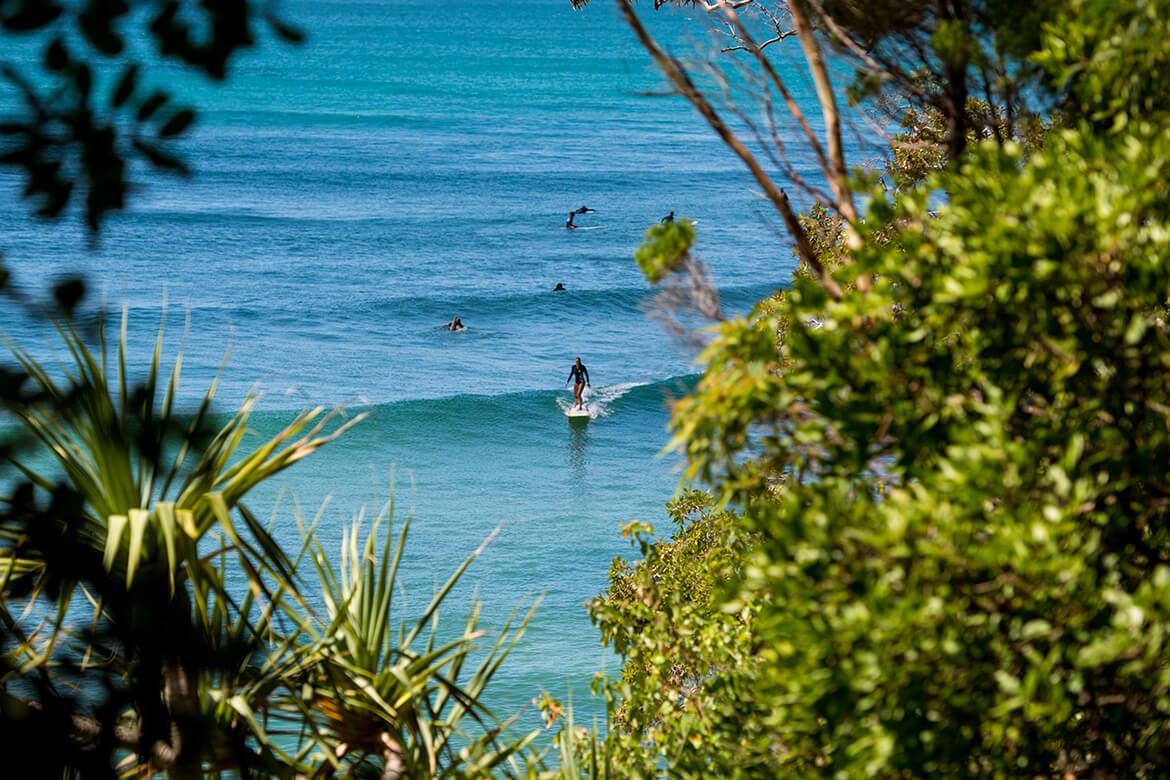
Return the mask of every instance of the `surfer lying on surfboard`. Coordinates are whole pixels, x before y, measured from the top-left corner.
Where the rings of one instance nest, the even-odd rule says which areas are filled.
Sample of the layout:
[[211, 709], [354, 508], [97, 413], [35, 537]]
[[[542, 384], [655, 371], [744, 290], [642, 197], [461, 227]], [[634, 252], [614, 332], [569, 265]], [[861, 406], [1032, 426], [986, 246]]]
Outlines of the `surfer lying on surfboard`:
[[583, 409], [583, 391], [586, 386], [591, 386], [587, 369], [583, 364], [579, 356], [577, 356], [573, 365], [571, 366], [569, 375], [565, 383], [566, 388], [570, 380], [574, 380], [574, 388], [575, 408], [579, 409]]

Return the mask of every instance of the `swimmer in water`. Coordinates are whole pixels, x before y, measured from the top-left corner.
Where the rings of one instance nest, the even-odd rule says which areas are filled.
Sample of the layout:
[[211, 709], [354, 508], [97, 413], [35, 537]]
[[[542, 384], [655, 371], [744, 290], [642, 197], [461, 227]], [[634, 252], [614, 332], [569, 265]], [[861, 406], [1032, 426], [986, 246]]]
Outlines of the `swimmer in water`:
[[566, 289], [563, 284], [563, 283], [558, 282], [554, 288], [553, 291], [558, 292], [562, 291], [566, 291]]
[[666, 216], [659, 221], [662, 223], [670, 223], [674, 221], [675, 213], [673, 210]]
[[446, 324], [447, 329], [451, 331], [462, 331], [465, 327], [461, 321], [460, 317], [457, 315], [453, 315], [453, 320]]

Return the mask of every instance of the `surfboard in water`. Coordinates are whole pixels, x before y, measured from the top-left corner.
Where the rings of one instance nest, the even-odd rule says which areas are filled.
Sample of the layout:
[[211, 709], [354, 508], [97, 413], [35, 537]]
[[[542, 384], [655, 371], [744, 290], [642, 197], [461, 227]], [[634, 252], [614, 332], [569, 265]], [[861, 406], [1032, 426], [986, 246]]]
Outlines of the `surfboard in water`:
[[566, 416], [570, 418], [583, 419], [589, 419], [591, 415], [588, 408], [577, 408], [571, 406], [566, 412]]

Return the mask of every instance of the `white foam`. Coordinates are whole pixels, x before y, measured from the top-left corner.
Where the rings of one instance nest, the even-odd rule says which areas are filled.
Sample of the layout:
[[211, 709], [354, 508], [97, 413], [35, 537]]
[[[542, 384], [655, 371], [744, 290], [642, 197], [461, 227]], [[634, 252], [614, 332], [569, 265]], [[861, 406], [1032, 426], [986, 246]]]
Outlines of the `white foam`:
[[[591, 419], [606, 417], [612, 414], [612, 404], [635, 388], [652, 384], [648, 382], [630, 382], [595, 388], [587, 388], [583, 394], [584, 405]], [[558, 395], [555, 400], [562, 412], [567, 413], [573, 405], [572, 395], [567, 398]]]

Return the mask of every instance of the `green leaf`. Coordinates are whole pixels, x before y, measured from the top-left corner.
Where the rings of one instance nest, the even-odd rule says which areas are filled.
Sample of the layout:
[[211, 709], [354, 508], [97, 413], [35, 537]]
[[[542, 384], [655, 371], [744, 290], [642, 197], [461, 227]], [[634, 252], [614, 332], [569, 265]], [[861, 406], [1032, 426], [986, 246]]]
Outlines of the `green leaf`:
[[127, 561], [126, 586], [130, 587], [141, 560], [144, 538], [149, 519], [149, 512], [144, 509], [132, 509], [128, 511], [130, 532]]
[[108, 528], [104, 547], [103, 564], [107, 571], [112, 571], [117, 556], [121, 545], [121, 538], [128, 526], [129, 520], [126, 515], [113, 515], [108, 518]]

